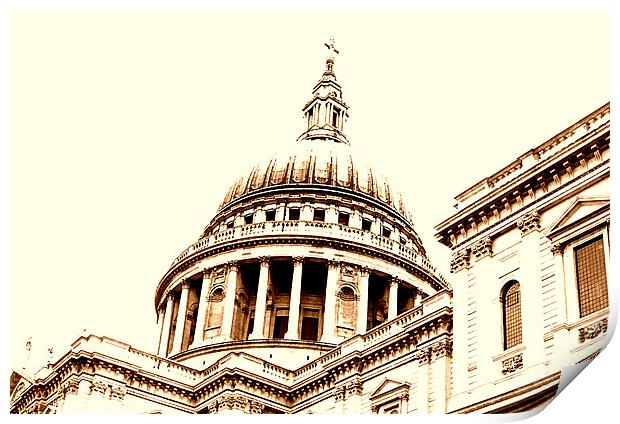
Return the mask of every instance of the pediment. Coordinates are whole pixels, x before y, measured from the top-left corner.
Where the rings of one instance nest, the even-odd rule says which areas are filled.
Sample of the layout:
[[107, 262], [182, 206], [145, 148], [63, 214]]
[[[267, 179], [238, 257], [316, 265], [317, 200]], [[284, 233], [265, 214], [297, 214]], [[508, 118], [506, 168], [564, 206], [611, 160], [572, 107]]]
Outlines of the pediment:
[[10, 377], [10, 398], [11, 403], [17, 398], [28, 388], [32, 385], [31, 379], [23, 373], [15, 370], [13, 370]]
[[604, 219], [609, 216], [609, 205], [610, 201], [608, 196], [597, 196], [583, 197], [579, 196], [573, 200], [565, 210], [560, 215], [548, 228], [546, 232], [548, 237], [553, 240], [569, 230], [574, 229], [597, 220]]
[[376, 399], [390, 395], [397, 394], [403, 392], [408, 392], [410, 384], [405, 382], [389, 379], [386, 378], [369, 396], [370, 399]]

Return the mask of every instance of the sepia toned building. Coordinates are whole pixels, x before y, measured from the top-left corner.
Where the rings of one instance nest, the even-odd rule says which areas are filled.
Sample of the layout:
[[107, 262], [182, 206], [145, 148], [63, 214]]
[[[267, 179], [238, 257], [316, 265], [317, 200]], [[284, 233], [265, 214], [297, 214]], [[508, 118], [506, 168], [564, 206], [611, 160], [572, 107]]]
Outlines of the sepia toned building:
[[279, 151], [234, 182], [217, 211], [196, 242], [179, 254], [155, 288], [154, 304], [159, 331], [154, 354], [104, 336], [82, 334], [62, 357], [30, 376], [26, 370], [14, 370], [11, 379], [11, 413], [116, 412], [155, 413], [431, 413], [512, 412], [540, 407], [554, 397], [562, 366], [593, 358], [604, 347], [608, 317], [607, 281], [609, 257], [609, 103], [456, 197], [458, 210], [436, 227], [438, 240], [454, 251], [448, 280], [432, 265], [400, 196], [382, 175], [353, 157], [344, 131], [349, 111], [333, 69], [335, 50], [331, 41], [325, 70], [303, 109], [305, 130], [287, 151]]

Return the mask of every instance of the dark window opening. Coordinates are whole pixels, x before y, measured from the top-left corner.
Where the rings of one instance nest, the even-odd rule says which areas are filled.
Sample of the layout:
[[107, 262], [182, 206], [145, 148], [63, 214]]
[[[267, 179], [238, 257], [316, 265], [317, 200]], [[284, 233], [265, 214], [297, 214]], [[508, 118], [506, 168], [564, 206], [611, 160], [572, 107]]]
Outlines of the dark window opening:
[[366, 218], [362, 219], [362, 230], [369, 231], [370, 231], [371, 227], [371, 221], [368, 219], [364, 219]]
[[288, 326], [288, 316], [276, 316], [274, 325], [273, 338], [276, 339], [280, 339], [284, 338], [284, 336], [287, 330]]
[[245, 215], [244, 217], [244, 221], [246, 225], [248, 224], [252, 224], [253, 222], [253, 215], [249, 214], [251, 215]]
[[231, 222], [226, 223], [226, 228], [230, 229], [233, 228], [234, 224], [234, 221], [229, 221]]
[[344, 212], [340, 212], [338, 215], [338, 223], [341, 225], [348, 226], [349, 224], [349, 214]]
[[318, 341], [318, 337], [319, 319], [316, 317], [308, 317], [304, 316], [302, 320], [301, 339], [311, 341]]
[[270, 210], [265, 212], [266, 220], [267, 221], [275, 221], [275, 210]]
[[248, 339], [250, 334], [252, 333], [254, 325], [254, 317], [251, 317], [249, 320], [247, 333], [246, 336], [246, 340]]
[[389, 238], [391, 234], [391, 229], [387, 227], [383, 226], [382, 229], [382, 236], [385, 237]]
[[522, 341], [522, 328], [521, 315], [520, 292], [519, 283], [515, 281], [506, 289], [502, 300], [504, 328], [504, 349], [508, 349], [521, 343]]
[[289, 220], [299, 220], [300, 216], [300, 209], [298, 208], [290, 208], [289, 211]]
[[599, 237], [587, 243], [575, 248], [575, 261], [580, 314], [580, 318], [609, 306], [604, 253], [603, 237]]
[[315, 209], [314, 212], [313, 220], [316, 221], [321, 221], [321, 222], [325, 221], [325, 210], [321, 209]]
[[334, 111], [332, 114], [332, 126], [337, 127], [337, 119], [338, 115], [337, 112]]
[[404, 236], [400, 236], [400, 243], [404, 245], [406, 244], [407, 240]]

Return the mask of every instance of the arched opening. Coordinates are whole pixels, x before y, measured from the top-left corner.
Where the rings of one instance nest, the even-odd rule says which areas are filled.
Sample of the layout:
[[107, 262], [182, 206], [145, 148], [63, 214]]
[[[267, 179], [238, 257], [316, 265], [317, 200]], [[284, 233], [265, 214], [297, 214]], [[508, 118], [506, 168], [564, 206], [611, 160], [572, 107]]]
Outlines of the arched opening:
[[522, 341], [522, 326], [521, 305], [520, 286], [517, 281], [511, 281], [506, 284], [502, 290], [502, 296], [503, 328], [504, 350], [508, 349], [521, 343]]

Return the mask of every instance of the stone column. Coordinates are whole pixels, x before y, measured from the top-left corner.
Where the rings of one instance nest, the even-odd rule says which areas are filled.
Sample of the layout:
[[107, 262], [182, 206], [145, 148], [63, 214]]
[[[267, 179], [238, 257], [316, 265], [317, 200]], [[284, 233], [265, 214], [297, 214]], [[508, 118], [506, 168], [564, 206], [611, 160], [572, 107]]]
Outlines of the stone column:
[[204, 332], [206, 313], [211, 285], [211, 269], [204, 268], [202, 273], [203, 278], [200, 293], [200, 295], [197, 320], [195, 330], [194, 340], [190, 348], [200, 346], [204, 340]]
[[[475, 299], [475, 287], [471, 290], [470, 284], [475, 285], [475, 280], [470, 283], [468, 276], [468, 271], [470, 260], [470, 253], [468, 249], [463, 249], [458, 251], [453, 251], [450, 267], [450, 272], [453, 273], [453, 306], [454, 310], [453, 317], [453, 344], [455, 353], [453, 357], [453, 374], [454, 372], [453, 384], [454, 394], [457, 395], [465, 392], [468, 384], [468, 374], [474, 370], [468, 372], [468, 368], [476, 361], [476, 352], [468, 352], [468, 332], [470, 332], [472, 339], [476, 337], [475, 329], [476, 319], [474, 314], [471, 323], [468, 319], [472, 306], [469, 305], [468, 298]], [[422, 304], [416, 303], [416, 308]]]
[[249, 339], [262, 339], [266, 338], [264, 332], [264, 327], [266, 310], [267, 292], [269, 276], [269, 265], [270, 261], [268, 257], [259, 257], [260, 265], [260, 270], [255, 309], [254, 324], [252, 332], [249, 337]]
[[234, 312], [236, 292], [237, 283], [238, 263], [235, 261], [231, 261], [227, 263], [228, 273], [226, 283], [226, 291], [224, 301], [224, 308], [222, 320], [220, 337], [222, 341], [226, 341], [231, 339], [231, 335], [233, 322], [232, 321]]
[[445, 414], [447, 411], [447, 401], [450, 396], [450, 359], [452, 351], [452, 345], [450, 340], [445, 339], [435, 343], [431, 347], [431, 362], [430, 366], [432, 379], [430, 382], [434, 396], [432, 407], [433, 408], [427, 412]]
[[368, 301], [368, 290], [370, 269], [364, 266], [361, 270], [360, 279], [359, 290], [360, 296], [358, 305], [357, 326], [357, 334], [364, 334], [367, 330]]
[[417, 412], [420, 414], [429, 414], [429, 367], [431, 360], [431, 351], [429, 347], [421, 349], [417, 352], [415, 357], [418, 361], [418, 372], [417, 395]]
[[325, 298], [325, 308], [323, 320], [323, 328], [321, 342], [331, 343], [335, 342], [335, 331], [334, 333], [335, 325], [336, 289], [339, 273], [340, 263], [331, 259], [328, 263], [328, 271]]
[[187, 311], [189, 291], [190, 285], [188, 281], [184, 281], [182, 284], [182, 288], [177, 317], [176, 324], [176, 328], [174, 337], [172, 350], [171, 352], [172, 354], [180, 352], [184, 335]]
[[158, 321], [157, 319], [158, 326], [159, 336], [156, 348], [156, 350], [159, 354], [159, 350], [161, 343], [161, 341], [163, 336], [164, 326], [165, 308], [158, 308]]
[[163, 357], [167, 356], [167, 347], [169, 343], [169, 338], [171, 329], [172, 315], [174, 303], [174, 298], [172, 293], [168, 293], [167, 303], [166, 304], [163, 325], [163, 331], [159, 348], [158, 355]]
[[520, 217], [517, 221], [517, 227], [521, 232], [522, 237], [519, 252], [521, 273], [520, 290], [521, 294], [522, 332], [522, 343], [528, 347], [523, 356], [524, 367], [542, 363], [546, 360], [544, 353], [544, 328], [541, 281], [540, 276], [540, 217], [535, 209]]
[[303, 261], [303, 257], [293, 257], [293, 273], [289, 309], [288, 328], [284, 338], [289, 339], [299, 339], [299, 319], [301, 295], [301, 285]]
[[417, 308], [421, 306], [422, 304], [422, 292], [418, 289], [416, 287], [414, 295], [413, 308]]
[[395, 318], [397, 314], [397, 295], [398, 291], [399, 281], [398, 277], [393, 277], [390, 281], [388, 307], [388, 320]]
[[478, 343], [477, 347], [478, 355], [476, 367], [479, 378], [479, 383], [483, 384], [498, 378], [493, 360], [494, 356], [502, 352], [501, 327], [500, 321], [501, 317], [500, 292], [495, 289], [490, 292], [488, 282], [495, 278], [493, 271], [493, 243], [490, 237], [484, 237], [471, 246], [471, 254], [476, 263], [472, 268], [477, 282], [472, 290], [475, 301], [475, 329]]
[[553, 369], [560, 369], [561, 366], [569, 364], [565, 363], [567, 357], [566, 352], [568, 352], [568, 315], [566, 297], [566, 289], [565, 285], [563, 255], [564, 250], [563, 246], [556, 244], [551, 247], [551, 252], [553, 253], [556, 290], [556, 300], [558, 307], [558, 323], [567, 325], [555, 332], [554, 337], [555, 359], [556, 365]]

